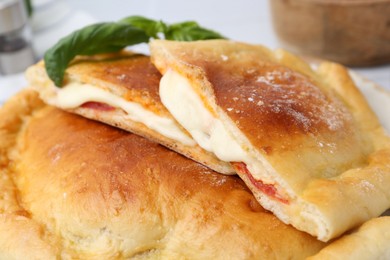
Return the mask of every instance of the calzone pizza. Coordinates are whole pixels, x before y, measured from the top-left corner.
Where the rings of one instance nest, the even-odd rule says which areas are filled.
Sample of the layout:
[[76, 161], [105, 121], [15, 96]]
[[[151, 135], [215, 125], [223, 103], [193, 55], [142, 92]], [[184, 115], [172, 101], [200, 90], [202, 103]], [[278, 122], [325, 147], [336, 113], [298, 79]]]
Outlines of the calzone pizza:
[[218, 159], [211, 153], [201, 148], [192, 138], [175, 120], [161, 103], [158, 89], [161, 75], [151, 63], [148, 56], [129, 52], [119, 52], [121, 53], [85, 57], [74, 60], [71, 66], [66, 70], [64, 86], [57, 88], [52, 80], [47, 75], [43, 61], [29, 68], [26, 73], [30, 87], [39, 92], [42, 99], [47, 103], [65, 110], [130, 131], [155, 141], [208, 166], [216, 171], [228, 174], [235, 173], [229, 164]]
[[303, 259], [318, 252], [325, 244], [311, 236], [283, 223], [271, 213], [260, 206], [246, 186], [237, 176], [228, 176], [217, 173], [158, 144], [136, 135], [44, 104], [33, 90], [25, 90], [9, 100], [0, 111], [0, 259]]
[[273, 212], [279, 219], [324, 241], [329, 240], [373, 217], [378, 216], [390, 206], [390, 145], [389, 138], [343, 66], [325, 61], [315, 70], [298, 58], [282, 50], [272, 51], [264, 47], [224, 40], [185, 42], [175, 42], [163, 40], [155, 40], [150, 43], [152, 61], [163, 75], [160, 84], [160, 99], [172, 115], [203, 149], [216, 155], [220, 160], [230, 163], [264, 208]]

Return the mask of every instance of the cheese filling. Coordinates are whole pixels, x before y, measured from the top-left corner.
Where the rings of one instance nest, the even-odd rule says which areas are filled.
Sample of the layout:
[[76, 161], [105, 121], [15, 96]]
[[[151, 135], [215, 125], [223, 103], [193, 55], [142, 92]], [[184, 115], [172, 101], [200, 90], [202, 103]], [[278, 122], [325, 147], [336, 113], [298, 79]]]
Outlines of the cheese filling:
[[141, 105], [137, 103], [128, 101], [107, 91], [89, 84], [71, 82], [61, 89], [57, 89], [56, 96], [51, 101], [52, 104], [58, 106], [63, 109], [71, 109], [76, 108], [88, 102], [100, 102], [123, 110], [128, 114], [125, 116], [132, 120], [143, 124], [164, 136], [175, 140], [189, 146], [193, 146], [197, 143], [181, 130], [175, 121], [169, 118], [162, 117], [146, 109]]
[[266, 168], [272, 168], [268, 165], [263, 165], [266, 163], [261, 162], [242, 148], [240, 144], [235, 140], [231, 133], [224, 125], [221, 120], [213, 116], [211, 112], [207, 109], [199, 96], [193, 89], [189, 80], [173, 70], [168, 70], [163, 76], [160, 82], [160, 97], [162, 102], [180, 124], [186, 129], [202, 148], [215, 154], [220, 160], [228, 162], [243, 162], [254, 179], [268, 185], [274, 185], [279, 190], [275, 181], [268, 176], [264, 174]]
[[241, 147], [226, 130], [221, 121], [213, 116], [204, 106], [202, 101], [192, 88], [189, 81], [184, 77], [170, 69], [162, 78], [160, 82], [160, 97], [162, 102], [175, 118], [192, 136], [201, 147], [206, 150], [213, 153], [221, 160], [229, 162], [232, 161], [242, 161], [246, 159], [246, 153]]

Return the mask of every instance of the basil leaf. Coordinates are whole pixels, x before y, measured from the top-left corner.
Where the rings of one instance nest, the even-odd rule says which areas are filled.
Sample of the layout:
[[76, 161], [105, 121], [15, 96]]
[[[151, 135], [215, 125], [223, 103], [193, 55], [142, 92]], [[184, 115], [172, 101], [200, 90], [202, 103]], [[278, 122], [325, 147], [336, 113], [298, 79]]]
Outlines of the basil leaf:
[[31, 1], [32, 0], [24, 0], [27, 13], [28, 17], [31, 17], [33, 13], [33, 7]]
[[151, 19], [140, 16], [131, 16], [123, 19], [118, 22], [129, 24], [137, 28], [141, 29], [152, 38], [159, 38], [159, 36], [157, 36], [161, 33], [164, 34], [166, 30], [167, 26], [164, 22], [160, 21], [156, 21]]
[[67, 67], [76, 55], [92, 55], [101, 53], [116, 52], [130, 45], [148, 42], [150, 38], [164, 38], [169, 40], [188, 41], [225, 38], [223, 36], [213, 31], [200, 27], [196, 22], [190, 21], [168, 25], [161, 21], [157, 21], [139, 16], [131, 16], [118, 21], [120, 22], [101, 23], [88, 26], [76, 31], [69, 35], [63, 38], [55, 45], [45, 53], [44, 58], [46, 70], [48, 75], [55, 85], [61, 87], [65, 71]]
[[147, 42], [149, 41], [149, 37], [143, 30], [126, 24], [118, 23], [100, 23], [85, 27], [85, 28], [78, 30], [63, 38], [54, 46], [45, 53], [44, 58], [46, 70], [48, 75], [52, 79], [56, 86], [61, 86], [66, 68], [72, 59], [77, 55], [91, 55], [101, 53], [116, 52], [129, 45]]
[[170, 25], [167, 29], [165, 36], [167, 40], [186, 41], [202, 40], [215, 39], [224, 39], [225, 37], [218, 33], [211, 30], [200, 27], [197, 22], [191, 21], [186, 22], [178, 23]]

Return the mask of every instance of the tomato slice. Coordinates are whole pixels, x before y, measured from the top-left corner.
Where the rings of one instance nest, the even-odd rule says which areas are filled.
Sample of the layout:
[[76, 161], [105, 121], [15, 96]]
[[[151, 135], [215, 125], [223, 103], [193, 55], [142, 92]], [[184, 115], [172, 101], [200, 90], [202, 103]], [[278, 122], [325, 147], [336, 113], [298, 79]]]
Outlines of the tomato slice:
[[88, 108], [103, 111], [110, 111], [115, 110], [115, 107], [109, 105], [101, 102], [96, 102], [90, 101], [92, 102], [87, 102], [81, 105], [81, 107], [86, 108]]
[[260, 180], [255, 180], [250, 172], [247, 167], [245, 163], [241, 162], [234, 162], [230, 163], [232, 164], [235, 170], [246, 175], [254, 186], [268, 196], [279, 201], [283, 203], [287, 204], [290, 202], [285, 198], [284, 198], [280, 195], [279, 195], [275, 186], [271, 184], [266, 184], [264, 183]]

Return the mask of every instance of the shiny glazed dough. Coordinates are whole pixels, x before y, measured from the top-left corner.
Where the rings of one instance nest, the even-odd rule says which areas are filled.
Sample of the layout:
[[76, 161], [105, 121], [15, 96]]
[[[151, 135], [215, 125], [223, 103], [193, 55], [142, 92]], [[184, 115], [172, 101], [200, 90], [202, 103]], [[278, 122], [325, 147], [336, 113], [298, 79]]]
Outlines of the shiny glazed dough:
[[[186, 80], [202, 102], [205, 109], [214, 116], [205, 127], [200, 123], [194, 127], [191, 123], [205, 120], [175, 117], [188, 131], [199, 132], [213, 140], [212, 130], [217, 125], [223, 125], [225, 130], [232, 138], [226, 141], [226, 146], [239, 146], [245, 155], [229, 160], [263, 207], [273, 212], [279, 219], [324, 241], [328, 241], [380, 214], [390, 207], [390, 139], [343, 66], [325, 61], [315, 70], [299, 58], [283, 50], [272, 51], [263, 46], [224, 40], [216, 40], [185, 42], [155, 40], [150, 43], [152, 61], [163, 75], [162, 80], [173, 71]], [[183, 103], [181, 108], [173, 99], [164, 102], [172, 114], [181, 115], [169, 107], [175, 105], [178, 112], [188, 109], [189, 103]], [[169, 93], [179, 93], [170, 89], [168, 84], [164, 89]], [[238, 167], [237, 162], [245, 164]]]
[[159, 145], [135, 135], [44, 105], [38, 98], [36, 93], [29, 90], [18, 94], [0, 109], [0, 159], [0, 186], [0, 259], [22, 258], [27, 259], [123, 259], [127, 258], [198, 259], [301, 259], [317, 252], [325, 245], [312, 237], [284, 224], [258, 204], [241, 180], [234, 176], [225, 176], [217, 173]]

